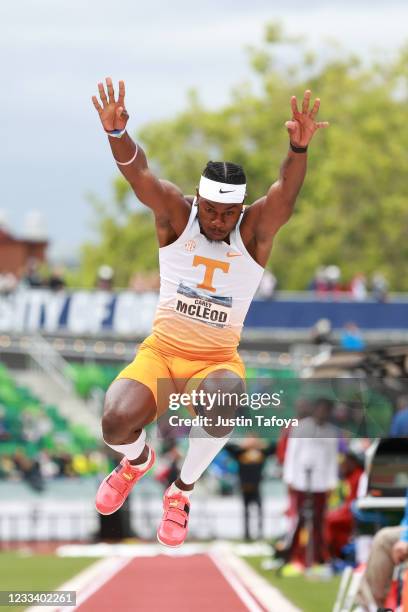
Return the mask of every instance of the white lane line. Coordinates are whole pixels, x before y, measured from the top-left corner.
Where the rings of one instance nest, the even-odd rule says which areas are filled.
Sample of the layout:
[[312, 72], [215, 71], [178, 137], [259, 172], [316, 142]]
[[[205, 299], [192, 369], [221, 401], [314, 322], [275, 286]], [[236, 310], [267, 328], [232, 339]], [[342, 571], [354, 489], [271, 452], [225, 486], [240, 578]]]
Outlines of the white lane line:
[[217, 556], [234, 572], [249, 591], [253, 593], [262, 606], [269, 612], [300, 612], [302, 611], [284, 597], [280, 591], [269, 583], [266, 579], [259, 574], [243, 559], [235, 555], [232, 551], [224, 548], [217, 551]]
[[205, 552], [209, 549], [209, 544], [197, 544], [185, 543], [182, 547], [173, 549], [162, 545], [157, 543], [139, 544], [108, 544], [104, 543], [87, 545], [68, 545], [60, 546], [57, 550], [58, 556], [65, 557], [128, 557], [150, 557], [159, 555], [180, 556], [187, 556]]
[[224, 563], [220, 559], [215, 553], [209, 553], [208, 555], [214, 564], [250, 612], [263, 612], [262, 608], [258, 604], [252, 596], [234, 574], [230, 568]]
[[[73, 612], [87, 599], [92, 595], [132, 560], [128, 558], [104, 558], [98, 561], [55, 589], [59, 591], [74, 591], [77, 593], [76, 606], [67, 606], [47, 607], [47, 612]], [[44, 607], [35, 606], [27, 609], [26, 612], [44, 612]]]
[[105, 565], [99, 568], [98, 574], [93, 577], [92, 582], [89, 582], [88, 585], [83, 587], [77, 594], [77, 602], [75, 607], [65, 607], [58, 609], [58, 612], [73, 612], [103, 586], [126, 566], [131, 563], [133, 559], [113, 558], [104, 559]]

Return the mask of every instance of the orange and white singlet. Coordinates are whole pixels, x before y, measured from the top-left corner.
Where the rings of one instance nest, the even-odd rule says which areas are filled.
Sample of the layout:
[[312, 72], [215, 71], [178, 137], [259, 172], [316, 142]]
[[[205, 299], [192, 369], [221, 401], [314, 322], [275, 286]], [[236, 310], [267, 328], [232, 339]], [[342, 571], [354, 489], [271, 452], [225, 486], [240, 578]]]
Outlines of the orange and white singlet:
[[197, 215], [198, 209], [194, 201], [188, 222], [183, 232], [175, 242], [159, 249], [161, 286], [159, 302], [153, 326], [153, 334], [156, 346], [165, 353], [182, 356], [187, 358], [220, 361], [229, 358], [235, 354], [245, 317], [264, 271], [263, 267], [254, 261], [243, 244], [239, 229], [243, 214], [229, 237], [230, 244], [223, 241], [211, 242], [201, 233]]

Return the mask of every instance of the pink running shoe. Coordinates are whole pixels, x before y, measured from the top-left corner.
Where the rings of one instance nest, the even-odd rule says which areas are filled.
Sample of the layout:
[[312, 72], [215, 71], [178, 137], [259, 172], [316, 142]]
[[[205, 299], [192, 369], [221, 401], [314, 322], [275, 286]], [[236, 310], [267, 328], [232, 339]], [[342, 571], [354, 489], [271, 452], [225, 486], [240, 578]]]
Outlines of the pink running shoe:
[[190, 506], [190, 502], [187, 496], [182, 495], [182, 493], [176, 493], [172, 495], [168, 494], [169, 489], [167, 489], [163, 498], [163, 505], [164, 511], [162, 520], [157, 532], [157, 538], [160, 543], [170, 547], [176, 547], [182, 545], [186, 537], [188, 529], [188, 522]]
[[122, 506], [133, 487], [150, 469], [153, 465], [155, 461], [155, 451], [150, 447], [150, 459], [148, 465], [143, 469], [138, 469], [137, 466], [131, 465], [125, 456], [120, 463], [102, 482], [97, 492], [95, 505], [98, 512], [103, 515], [109, 515], [114, 513]]

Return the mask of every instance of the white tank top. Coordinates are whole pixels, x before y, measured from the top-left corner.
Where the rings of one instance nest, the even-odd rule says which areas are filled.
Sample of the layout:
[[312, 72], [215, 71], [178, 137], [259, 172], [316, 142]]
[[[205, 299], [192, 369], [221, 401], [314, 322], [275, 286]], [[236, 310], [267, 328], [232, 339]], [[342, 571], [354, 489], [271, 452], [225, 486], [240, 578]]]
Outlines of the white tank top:
[[153, 333], [160, 349], [172, 354], [194, 359], [222, 361], [232, 356], [236, 351], [245, 317], [264, 271], [263, 267], [254, 261], [243, 244], [239, 229], [243, 214], [229, 237], [230, 244], [223, 241], [211, 242], [201, 233], [197, 216], [198, 208], [194, 200], [188, 222], [183, 232], [175, 242], [159, 249], [160, 273], [161, 282], [159, 302], [153, 326]]

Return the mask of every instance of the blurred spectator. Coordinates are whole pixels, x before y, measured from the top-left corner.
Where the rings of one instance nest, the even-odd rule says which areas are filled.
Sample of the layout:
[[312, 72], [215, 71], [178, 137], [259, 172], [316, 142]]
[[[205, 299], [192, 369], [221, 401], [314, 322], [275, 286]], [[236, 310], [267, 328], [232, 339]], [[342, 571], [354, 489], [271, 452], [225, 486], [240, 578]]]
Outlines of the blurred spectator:
[[352, 351], [360, 351], [365, 349], [365, 343], [361, 333], [357, 325], [353, 322], [349, 322], [344, 325], [343, 330], [340, 337], [340, 343], [341, 347], [345, 350]]
[[9, 440], [11, 436], [7, 426], [6, 419], [6, 413], [4, 407], [0, 405], [0, 441], [4, 441]]
[[[295, 512], [292, 528], [293, 535], [290, 553], [291, 559], [294, 563], [306, 566], [310, 563], [324, 563], [327, 559], [327, 552], [324, 537], [324, 529], [327, 500], [329, 492], [337, 485], [338, 478], [337, 461], [337, 452], [338, 446], [337, 431], [329, 422], [333, 405], [332, 401], [322, 397], [314, 401], [312, 416], [308, 416], [301, 420], [297, 428], [292, 428], [289, 438], [284, 463], [283, 479], [292, 492]], [[302, 538], [307, 522], [307, 514], [308, 510], [313, 515], [309, 518], [314, 535], [308, 534], [310, 550], [313, 546], [312, 554], [313, 559], [308, 559], [308, 554]]]
[[177, 442], [173, 440], [164, 442], [162, 450], [161, 461], [155, 475], [155, 479], [163, 485], [166, 490], [179, 476], [181, 455], [177, 445]]
[[38, 460], [34, 459], [30, 459], [21, 451], [16, 451], [14, 455], [14, 462], [16, 467], [22, 474], [24, 479], [31, 488], [38, 492], [42, 492], [45, 487], [43, 478]]
[[326, 318], [322, 318], [317, 321], [313, 327], [311, 331], [311, 337], [312, 343], [317, 345], [326, 344], [332, 344], [331, 331], [332, 333], [332, 326], [330, 320]]
[[275, 453], [276, 446], [275, 442], [267, 444], [261, 439], [252, 433], [244, 438], [239, 446], [234, 444], [227, 444], [224, 449], [235, 459], [238, 464], [238, 469], [240, 486], [244, 507], [244, 535], [246, 540], [251, 540], [250, 525], [250, 505], [254, 504], [257, 509], [258, 528], [257, 533], [257, 539], [262, 539], [263, 535], [263, 520], [262, 501], [260, 485], [261, 485], [263, 468], [269, 456]]
[[[295, 401], [294, 410], [295, 414], [294, 415], [299, 421], [304, 418], [311, 415], [313, 408], [312, 403], [307, 399], [303, 398], [299, 398]], [[283, 466], [284, 462], [288, 440], [290, 435], [291, 427], [283, 429], [278, 441], [276, 450], [276, 454], [278, 462]]]
[[319, 266], [316, 270], [314, 278], [309, 285], [308, 289], [316, 292], [317, 294], [328, 295], [341, 291], [341, 283], [340, 285], [341, 273], [340, 268], [336, 265], [330, 265], [328, 266]]
[[53, 478], [57, 475], [58, 471], [58, 467], [56, 463], [55, 463], [50, 455], [47, 451], [41, 451], [38, 455], [38, 460], [40, 465], [41, 473], [46, 480]]
[[3, 441], [9, 440], [11, 436], [5, 425], [4, 420], [3, 422], [0, 418], [0, 442]]
[[108, 265], [101, 265], [98, 269], [96, 283], [96, 288], [107, 291], [111, 291], [113, 289], [114, 269]]
[[37, 442], [44, 436], [51, 432], [53, 428], [52, 421], [44, 414], [36, 412], [31, 412], [28, 408], [22, 411], [21, 420], [22, 440], [32, 442]]
[[254, 299], [263, 300], [272, 300], [277, 284], [277, 280], [273, 273], [267, 269], [265, 269], [259, 286]]
[[329, 292], [336, 292], [341, 291], [340, 278], [341, 280], [341, 273], [340, 268], [336, 265], [330, 265], [325, 268], [325, 273], [327, 288], [326, 290]]
[[[400, 526], [382, 528], [375, 536], [368, 560], [366, 570], [364, 574], [358, 591], [357, 600], [361, 607], [355, 610], [355, 612], [367, 612], [375, 611], [379, 608], [384, 609], [388, 593], [390, 589], [394, 567], [395, 566], [408, 560], [408, 490], [407, 493], [407, 501], [405, 509], [405, 514]], [[406, 602], [403, 602], [403, 610], [406, 610]]]
[[158, 292], [160, 287], [160, 277], [158, 271], [154, 271], [149, 273], [143, 272], [138, 272], [134, 273], [130, 280], [129, 284], [129, 288], [138, 293], [153, 291]]
[[[224, 447], [214, 459], [209, 467], [206, 477], [207, 482], [212, 489], [216, 495], [229, 496], [234, 494], [237, 482], [238, 467], [236, 462]], [[211, 485], [211, 480], [214, 483]]]
[[131, 289], [138, 293], [141, 293], [147, 291], [147, 285], [145, 277], [143, 273], [138, 272], [134, 274], [133, 275], [130, 280], [129, 287]]
[[308, 290], [312, 291], [316, 291], [317, 293], [326, 292], [327, 290], [327, 284], [325, 270], [325, 266], [320, 266], [316, 269], [314, 277], [310, 283], [309, 282]]
[[[283, 428], [278, 440], [276, 450], [276, 457], [279, 464], [284, 465], [286, 453], [289, 437], [290, 437], [291, 427], [287, 428]], [[295, 414], [294, 415], [299, 421], [311, 415], [313, 407], [310, 401], [304, 398], [298, 398], [295, 403], [294, 410]], [[289, 520], [292, 521], [296, 520], [297, 514], [297, 498], [290, 485], [287, 485], [288, 491], [289, 503], [285, 513]]]
[[396, 412], [393, 417], [390, 428], [390, 437], [408, 437], [408, 395], [403, 395], [398, 398], [396, 404]]
[[4, 479], [14, 480], [18, 479], [17, 469], [12, 457], [0, 455], [0, 478], [6, 478]]
[[[35, 459], [42, 477], [45, 480], [56, 478], [67, 478], [92, 476], [107, 471], [106, 466], [107, 461], [105, 453], [99, 451], [83, 452], [78, 452], [39, 450]], [[24, 452], [24, 440], [21, 449], [18, 454], [16, 460], [14, 455], [0, 455], [0, 478], [17, 479], [24, 477], [32, 462], [27, 458]]]
[[89, 467], [88, 458], [86, 454], [82, 453], [75, 453], [72, 458], [72, 461], [71, 465], [74, 476], [83, 476], [89, 474]]
[[346, 453], [351, 442], [345, 442], [350, 438], [351, 432], [359, 429], [364, 418], [364, 411], [361, 402], [350, 400], [345, 401], [337, 400], [333, 409], [332, 416], [332, 422], [335, 424], [339, 431], [339, 452]]
[[30, 258], [27, 262], [25, 270], [21, 279], [22, 284], [30, 288], [38, 288], [43, 287], [44, 283], [39, 270], [40, 266], [40, 262], [34, 258]]
[[89, 470], [88, 474], [93, 475], [105, 474], [108, 470], [108, 459], [104, 451], [97, 450], [93, 450], [88, 453], [88, 466]]
[[149, 278], [150, 290], [151, 291], [159, 292], [160, 288], [160, 276], [158, 271], [154, 271], [149, 274]]
[[48, 287], [53, 291], [59, 291], [65, 289], [66, 283], [64, 279], [64, 272], [63, 268], [59, 267], [54, 267], [52, 270], [48, 280]]
[[364, 471], [363, 466], [363, 462], [355, 453], [348, 451], [345, 455], [342, 463], [340, 467], [340, 472], [341, 478], [346, 488], [346, 495], [342, 504], [338, 507], [328, 512], [326, 517], [327, 541], [329, 551], [332, 557], [340, 557], [342, 549], [349, 541], [352, 533], [353, 523], [353, 516], [351, 510], [351, 505], [357, 496], [358, 487], [360, 478]]
[[353, 300], [358, 301], [365, 301], [367, 298], [366, 276], [362, 273], [357, 273], [353, 278], [350, 284], [350, 289], [351, 295]]
[[13, 292], [17, 288], [18, 282], [16, 277], [13, 273], [9, 272], [0, 274], [0, 295], [7, 295]]
[[380, 272], [376, 272], [372, 275], [371, 282], [371, 288], [374, 299], [379, 302], [386, 302], [388, 298], [388, 283], [384, 275]]

